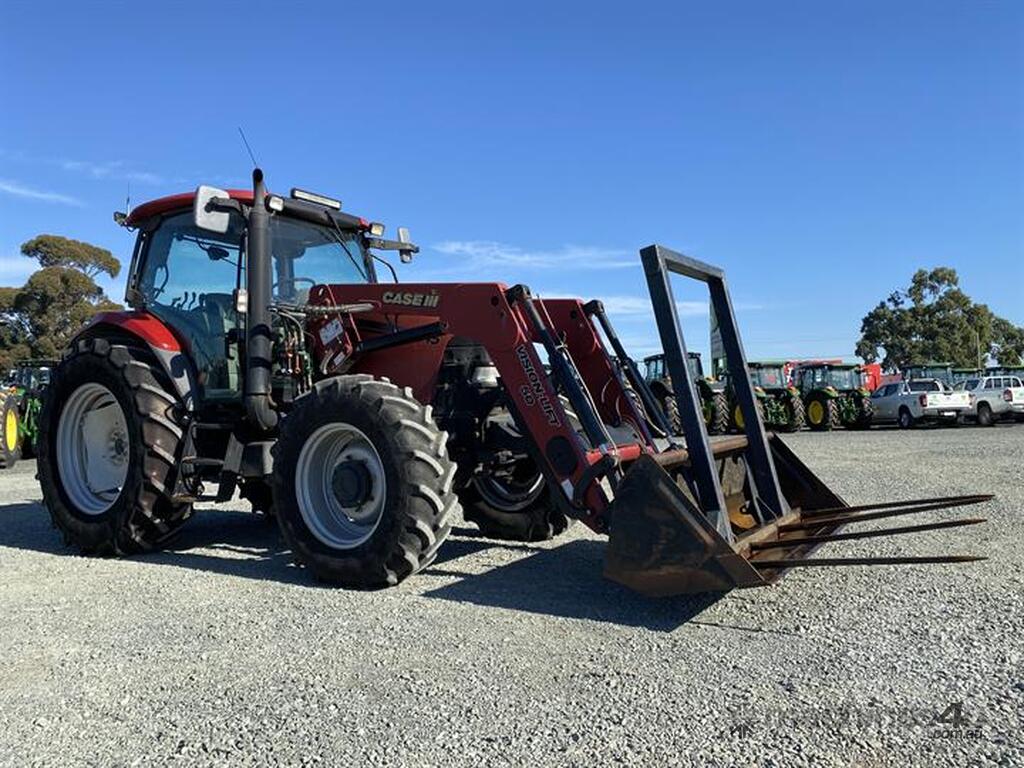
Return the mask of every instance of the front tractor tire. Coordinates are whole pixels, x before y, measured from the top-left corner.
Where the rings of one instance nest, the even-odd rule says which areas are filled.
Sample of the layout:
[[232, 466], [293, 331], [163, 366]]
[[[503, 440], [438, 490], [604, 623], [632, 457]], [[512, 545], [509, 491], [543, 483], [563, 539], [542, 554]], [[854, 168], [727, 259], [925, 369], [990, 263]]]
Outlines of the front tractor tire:
[[815, 431], [830, 431], [839, 427], [840, 423], [838, 407], [835, 399], [824, 395], [812, 395], [808, 400], [806, 406], [806, 418], [811, 429]]
[[509, 541], [536, 542], [548, 540], [568, 529], [569, 520], [551, 496], [548, 484], [531, 459], [524, 459], [519, 462], [510, 476], [499, 477], [478, 473], [459, 494], [465, 520], [476, 525], [484, 537]]
[[[739, 433], [745, 433], [745, 419], [743, 415], [742, 409], [739, 403], [735, 403], [733, 407], [732, 418], [732, 422], [733, 430]], [[760, 399], [756, 399], [755, 402], [756, 411], [763, 427], [765, 425], [765, 412], [764, 405]]]
[[661, 400], [661, 405], [663, 413], [668, 424], [672, 435], [682, 435], [682, 422], [678, 404], [676, 397], [672, 394], [665, 394]]
[[721, 435], [725, 434], [729, 431], [730, 421], [730, 412], [728, 398], [724, 391], [714, 391], [711, 395], [707, 426], [709, 435]]
[[147, 349], [110, 342], [102, 337], [79, 340], [55, 371], [40, 417], [38, 473], [45, 505], [66, 541], [87, 554], [124, 555], [155, 549], [173, 536], [192, 513], [191, 505], [171, 502], [179, 450], [185, 432], [179, 421], [180, 408], [169, 381]]
[[339, 586], [370, 589], [395, 585], [430, 563], [459, 515], [459, 503], [453, 487], [456, 468], [446, 452], [447, 435], [433, 421], [430, 408], [417, 401], [410, 391], [365, 374], [326, 378], [296, 401], [294, 408], [284, 420], [274, 452], [274, 508], [283, 537], [297, 559], [321, 581]]
[[865, 430], [870, 428], [873, 420], [874, 412], [873, 404], [868, 397], [858, 396], [856, 399], [856, 408], [854, 421], [848, 425], [850, 429]]
[[785, 398], [784, 405], [786, 416], [785, 431], [790, 432], [797, 432], [803, 429], [806, 425], [806, 418], [805, 407], [803, 402], [799, 395], [791, 394]]

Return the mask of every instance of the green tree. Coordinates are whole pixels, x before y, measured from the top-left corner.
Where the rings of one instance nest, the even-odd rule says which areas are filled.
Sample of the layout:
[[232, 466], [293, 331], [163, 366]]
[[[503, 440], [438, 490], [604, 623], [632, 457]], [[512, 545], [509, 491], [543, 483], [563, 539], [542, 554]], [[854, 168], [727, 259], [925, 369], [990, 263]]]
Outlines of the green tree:
[[869, 312], [862, 320], [861, 337], [856, 346], [856, 353], [868, 362], [881, 361], [885, 367], [893, 369], [931, 361], [949, 362], [960, 367], [984, 365], [987, 357], [992, 356], [1004, 365], [1024, 354], [1024, 330], [997, 316], [985, 305], [975, 303], [961, 289], [956, 271], [948, 267], [938, 267], [930, 271], [922, 269], [915, 273], [907, 290], [894, 292]]
[[1017, 327], [1005, 319], [997, 317], [993, 320], [994, 340], [994, 355], [1000, 365], [1009, 366], [1015, 366], [1024, 365], [1024, 328]]
[[78, 270], [90, 278], [94, 278], [103, 272], [115, 279], [120, 272], [121, 264], [108, 250], [83, 242], [55, 235], [44, 234], [25, 242], [21, 247], [22, 254], [38, 261], [43, 268], [59, 266]]
[[31, 357], [57, 358], [74, 335], [96, 312], [121, 308], [108, 299], [93, 278], [100, 272], [116, 277], [120, 270], [120, 263], [108, 251], [88, 244], [51, 235], [43, 235], [25, 243], [21, 252], [38, 259], [42, 268], [31, 275], [22, 287], [0, 287], [0, 370], [6, 370], [19, 360]]

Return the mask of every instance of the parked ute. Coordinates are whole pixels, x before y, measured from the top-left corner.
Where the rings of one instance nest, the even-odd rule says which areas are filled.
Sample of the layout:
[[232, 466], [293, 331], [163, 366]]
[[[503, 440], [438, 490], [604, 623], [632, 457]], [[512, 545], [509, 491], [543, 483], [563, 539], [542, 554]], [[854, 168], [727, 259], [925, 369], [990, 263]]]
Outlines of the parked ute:
[[956, 423], [971, 409], [970, 397], [961, 391], [951, 391], [941, 380], [934, 379], [917, 379], [886, 384], [872, 393], [873, 417], [875, 422], [887, 423], [895, 422], [900, 428], [907, 429], [921, 422]]
[[991, 375], [972, 378], [956, 383], [954, 390], [968, 394], [969, 400], [968, 412], [982, 426], [990, 426], [1003, 419], [1024, 418], [1024, 388], [1021, 377], [1006, 375]]

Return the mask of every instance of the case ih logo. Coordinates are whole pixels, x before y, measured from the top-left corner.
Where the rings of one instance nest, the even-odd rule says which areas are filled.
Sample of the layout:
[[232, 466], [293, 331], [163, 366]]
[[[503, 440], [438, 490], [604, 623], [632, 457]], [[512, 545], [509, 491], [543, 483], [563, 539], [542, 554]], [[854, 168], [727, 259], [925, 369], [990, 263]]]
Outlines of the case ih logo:
[[545, 389], [543, 380], [536, 370], [525, 345], [520, 345], [516, 350], [517, 356], [530, 384], [525, 384], [520, 387], [520, 393], [525, 403], [530, 406], [538, 404], [546, 416], [549, 424], [556, 427], [560, 427], [561, 423], [557, 413]]
[[386, 304], [432, 308], [438, 306], [440, 297], [437, 293], [432, 293], [390, 292], [383, 293], [382, 302]]

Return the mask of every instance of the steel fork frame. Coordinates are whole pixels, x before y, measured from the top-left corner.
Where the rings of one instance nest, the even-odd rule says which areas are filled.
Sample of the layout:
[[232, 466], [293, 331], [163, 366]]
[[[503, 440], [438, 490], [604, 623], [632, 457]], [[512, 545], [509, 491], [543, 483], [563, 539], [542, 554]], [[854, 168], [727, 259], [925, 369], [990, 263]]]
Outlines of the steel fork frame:
[[790, 511], [781, 490], [763, 426], [756, 407], [756, 397], [748, 374], [745, 354], [722, 270], [659, 245], [652, 245], [642, 249], [640, 253], [668, 369], [679, 408], [694, 480], [701, 505], [719, 533], [728, 541], [734, 540], [696, 386], [687, 364], [687, 350], [672, 291], [670, 276], [676, 274], [705, 283], [709, 289], [711, 309], [718, 321], [729, 374], [744, 420], [744, 432], [748, 440], [747, 463], [756, 493], [753, 501], [764, 520], [781, 517]]

